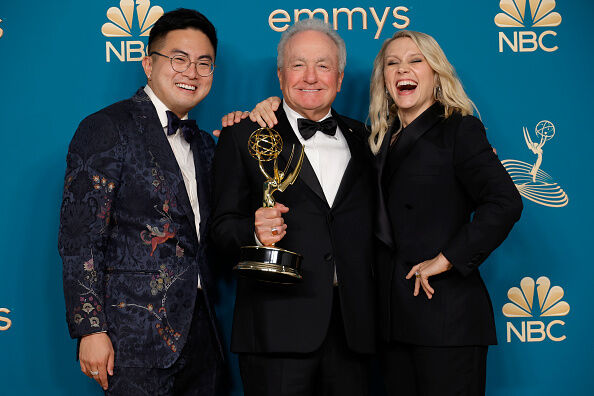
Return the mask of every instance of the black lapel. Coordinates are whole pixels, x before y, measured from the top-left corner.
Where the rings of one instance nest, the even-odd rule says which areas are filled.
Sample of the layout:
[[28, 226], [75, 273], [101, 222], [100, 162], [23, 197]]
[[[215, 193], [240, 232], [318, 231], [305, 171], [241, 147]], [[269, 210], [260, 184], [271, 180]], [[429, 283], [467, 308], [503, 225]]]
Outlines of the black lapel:
[[[294, 144], [293, 164], [291, 164], [290, 169], [293, 169], [293, 165], [296, 163], [301, 150], [301, 144], [299, 141], [288, 120], [281, 104], [278, 111], [276, 113], [278, 124], [275, 129], [280, 134], [283, 141], [283, 148], [280, 157], [284, 160], [281, 164], [280, 160], [278, 166], [283, 170], [291, 154]], [[299, 177], [316, 195], [328, 205], [320, 183], [306, 155], [305, 156], [299, 176]]]
[[393, 150], [395, 151], [389, 155], [394, 157], [394, 160], [388, 161], [386, 167], [386, 177], [391, 177], [405, 159], [420, 137], [440, 121], [443, 120], [444, 108], [439, 102], [436, 102], [415, 119], [415, 120], [402, 130]]
[[367, 148], [366, 142], [362, 140], [363, 136], [358, 136], [356, 132], [345, 123], [341, 116], [332, 109], [332, 115], [337, 121], [339, 127], [348, 144], [351, 156], [344, 173], [336, 195], [332, 207], [336, 207], [338, 203], [342, 201], [348, 193], [363, 168]]
[[391, 137], [392, 135], [399, 126], [399, 120], [395, 119], [391, 126], [385, 134], [381, 144], [380, 149], [375, 158], [375, 162], [379, 179], [380, 181], [382, 176], [388, 155]]
[[[165, 174], [164, 177], [169, 178], [166, 182], [175, 192], [177, 202], [181, 209], [186, 215], [191, 225], [195, 224], [194, 214], [190, 203], [181, 172], [170, 145], [166, 137], [162, 127], [155, 108], [150, 99], [145, 93], [143, 88], [140, 88], [132, 99], [136, 107], [136, 111], [133, 115], [136, 123], [138, 133], [142, 135], [148, 151], [153, 157], [155, 161]], [[191, 229], [196, 230], [194, 225]]]
[[397, 118], [385, 135], [375, 160], [377, 179], [376, 185], [378, 189], [377, 194], [377, 198], [376, 225], [375, 234], [378, 239], [390, 247], [394, 246], [392, 235], [392, 228], [385, 200], [382, 181], [382, 177], [388, 154], [390, 142], [392, 134], [399, 126], [399, 122]]

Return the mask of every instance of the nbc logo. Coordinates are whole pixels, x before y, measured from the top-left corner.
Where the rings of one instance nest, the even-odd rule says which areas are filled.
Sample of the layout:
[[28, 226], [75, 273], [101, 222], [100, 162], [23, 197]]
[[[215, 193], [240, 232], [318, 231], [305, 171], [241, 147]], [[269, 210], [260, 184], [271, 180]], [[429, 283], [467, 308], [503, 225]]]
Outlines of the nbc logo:
[[516, 160], [510, 159], [503, 160], [502, 163], [510, 175], [520, 193], [523, 197], [541, 205], [551, 207], [563, 207], [568, 204], [569, 198], [562, 188], [556, 183], [552, 177], [540, 168], [543, 160], [543, 147], [547, 141], [551, 140], [555, 134], [555, 127], [553, 123], [546, 120], [542, 120], [536, 125], [534, 134], [535, 136], [534, 141], [526, 127], [523, 128], [524, 139], [528, 149], [537, 156], [534, 164]]
[[[119, 7], [110, 7], [106, 14], [109, 21], [102, 26], [101, 31], [104, 36], [109, 37], [118, 37], [122, 38], [131, 37], [136, 34], [141, 37], [149, 36], [151, 28], [158, 19], [163, 15], [164, 11], [160, 6], [151, 6], [150, 0], [120, 0]], [[122, 40], [119, 44], [119, 49], [110, 41], [106, 41], [106, 62], [111, 62], [111, 54], [115, 55], [121, 62], [128, 61], [140, 61], [145, 54], [144, 49], [145, 45], [143, 41], [135, 40]]]
[[[497, 26], [503, 28], [538, 28], [555, 27], [561, 24], [562, 18], [560, 14], [553, 11], [556, 5], [555, 0], [501, 0], [499, 6], [502, 11], [495, 16], [494, 21]], [[552, 39], [546, 36], [551, 36], [555, 37], [557, 33], [551, 30], [546, 30], [539, 33], [529, 30], [515, 30], [511, 38], [502, 31], [499, 32], [499, 52], [503, 52], [504, 48], [504, 43], [514, 52], [533, 52], [540, 48], [544, 51], [549, 52], [557, 51], [558, 45], [550, 46]]]
[[[549, 278], [542, 276], [535, 281], [529, 277], [523, 278], [520, 283], [520, 288], [516, 287], [510, 288], [507, 294], [509, 302], [503, 306], [502, 311], [505, 316], [511, 318], [533, 318], [538, 317], [546, 320], [551, 317], [566, 316], [570, 310], [569, 304], [562, 300], [565, 291], [559, 286], [552, 286]], [[554, 326], [564, 326], [565, 322], [557, 319], [545, 322], [536, 320], [520, 321], [520, 330], [511, 321], [507, 321], [507, 343], [511, 342], [512, 332], [520, 342], [538, 342], [543, 341], [547, 338], [558, 343], [566, 339], [566, 335], [559, 335], [559, 330], [552, 331]], [[536, 288], [537, 301], [534, 300]]]

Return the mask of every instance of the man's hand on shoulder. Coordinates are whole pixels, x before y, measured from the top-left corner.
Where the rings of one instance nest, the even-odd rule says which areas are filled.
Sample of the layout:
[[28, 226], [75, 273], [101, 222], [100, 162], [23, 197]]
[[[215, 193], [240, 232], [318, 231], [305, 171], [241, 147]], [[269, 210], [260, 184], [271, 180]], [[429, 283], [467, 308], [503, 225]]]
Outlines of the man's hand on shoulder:
[[[258, 123], [263, 128], [268, 127], [273, 128], [278, 122], [274, 113], [279, 107], [282, 100], [278, 97], [270, 97], [258, 103], [254, 109], [250, 112], [243, 111], [234, 111], [227, 114], [222, 117], [221, 122], [223, 128], [229, 126], [231, 126], [240, 122], [249, 116], [252, 121]], [[220, 136], [221, 130], [214, 130], [213, 135], [218, 138]]]
[[80, 341], [79, 354], [79, 361], [82, 372], [99, 383], [105, 391], [108, 387], [108, 379], [107, 375], [113, 376], [114, 360], [114, 350], [110, 339], [106, 332], [90, 334], [82, 337]]
[[[249, 112], [245, 111], [235, 111], [227, 114], [223, 116], [221, 120], [222, 128], [233, 125], [238, 123], [242, 120], [248, 117]], [[213, 130], [213, 134], [216, 138], [220, 137], [221, 130]]]
[[249, 113], [250, 119], [254, 122], [256, 122], [263, 128], [267, 127], [272, 128], [278, 123], [278, 121], [274, 112], [279, 108], [281, 101], [280, 97], [269, 97], [263, 101], [258, 103], [254, 109]]

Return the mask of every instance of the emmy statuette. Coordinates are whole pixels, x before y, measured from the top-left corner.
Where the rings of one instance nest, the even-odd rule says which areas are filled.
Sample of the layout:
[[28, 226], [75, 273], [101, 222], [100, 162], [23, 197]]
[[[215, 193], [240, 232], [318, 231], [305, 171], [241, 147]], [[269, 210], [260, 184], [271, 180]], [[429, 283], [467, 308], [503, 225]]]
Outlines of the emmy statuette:
[[[302, 146], [300, 155], [292, 172], [287, 173], [294, 154], [294, 145], [284, 171], [279, 171], [277, 161], [278, 157], [282, 150], [283, 144], [281, 137], [276, 131], [270, 128], [260, 128], [253, 132], [248, 141], [248, 149], [251, 156], [258, 161], [260, 170], [265, 178], [263, 190], [263, 207], [272, 207], [276, 204], [273, 195], [276, 190], [283, 192], [287, 187], [295, 182], [303, 164], [304, 154], [304, 147]], [[301, 269], [302, 255], [284, 249], [272, 246], [243, 246], [241, 250], [239, 263], [234, 267], [234, 271], [244, 277], [261, 281], [285, 284], [295, 283], [302, 280]], [[266, 170], [264, 164], [273, 161], [271, 174]]]

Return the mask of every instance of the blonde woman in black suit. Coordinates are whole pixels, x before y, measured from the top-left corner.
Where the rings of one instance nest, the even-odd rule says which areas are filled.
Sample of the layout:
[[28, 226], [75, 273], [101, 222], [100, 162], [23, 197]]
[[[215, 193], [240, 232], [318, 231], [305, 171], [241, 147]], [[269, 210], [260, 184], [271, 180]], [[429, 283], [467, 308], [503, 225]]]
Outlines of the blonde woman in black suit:
[[466, 94], [452, 66], [435, 40], [427, 34], [401, 30], [384, 43], [374, 62], [370, 92], [371, 149], [376, 156], [380, 201], [376, 234], [382, 242], [377, 274], [380, 337], [384, 344], [381, 348], [386, 385], [389, 395], [482, 395], [485, 391], [487, 347], [497, 343], [491, 301], [477, 267], [502, 243], [521, 214], [522, 204], [518, 191], [489, 144], [481, 121], [472, 115], [474, 106]]

